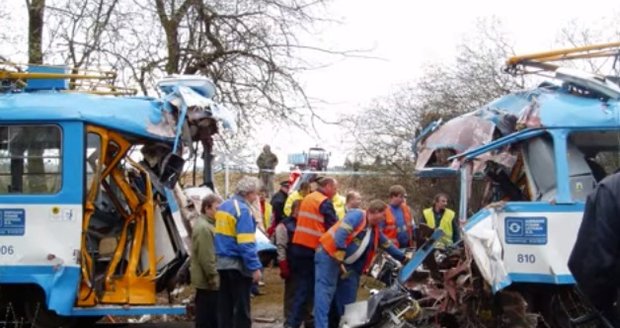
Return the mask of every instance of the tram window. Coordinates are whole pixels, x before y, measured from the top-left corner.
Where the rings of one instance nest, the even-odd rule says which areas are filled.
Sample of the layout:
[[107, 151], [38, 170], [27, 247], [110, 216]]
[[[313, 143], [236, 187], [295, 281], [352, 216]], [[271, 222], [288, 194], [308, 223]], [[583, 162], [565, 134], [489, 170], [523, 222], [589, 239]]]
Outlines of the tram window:
[[[570, 133], [568, 140], [569, 156], [569, 168], [571, 176], [571, 188], [573, 192], [573, 198], [577, 200], [584, 200], [593, 189], [595, 184], [606, 176], [615, 172], [620, 168], [620, 131], [584, 131]], [[589, 181], [573, 181], [575, 176], [589, 176]]]
[[48, 194], [57, 193], [61, 187], [61, 131], [58, 126], [50, 125], [8, 125], [0, 126], [0, 194]]
[[548, 201], [554, 199], [557, 191], [556, 178], [554, 162], [555, 161], [553, 141], [549, 135], [545, 135], [540, 137], [534, 138], [524, 143], [523, 147], [524, 163], [527, 169], [530, 188], [530, 194], [533, 195], [533, 200], [537, 200]]

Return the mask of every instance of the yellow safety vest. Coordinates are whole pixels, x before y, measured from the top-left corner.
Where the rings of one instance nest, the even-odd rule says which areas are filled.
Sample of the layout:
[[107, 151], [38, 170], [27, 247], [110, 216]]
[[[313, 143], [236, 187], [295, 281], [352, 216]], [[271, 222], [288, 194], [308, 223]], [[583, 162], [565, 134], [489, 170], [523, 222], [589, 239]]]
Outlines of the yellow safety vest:
[[295, 191], [292, 193], [287, 197], [283, 211], [284, 215], [288, 217], [289, 216], [291, 215], [292, 209], [292, 204], [297, 200], [302, 200], [303, 198], [299, 192]]
[[345, 207], [346, 198], [337, 193], [332, 197], [332, 202], [337, 216], [340, 220], [344, 218], [346, 212]]
[[272, 214], [272, 205], [266, 201], [265, 201], [264, 205], [263, 220], [265, 229], [267, 229], [271, 226]]
[[[439, 224], [439, 228], [445, 233], [441, 240], [442, 244], [446, 246], [453, 244], [453, 221], [455, 217], [455, 212], [451, 210], [446, 208], [442, 216]], [[423, 210], [423, 215], [427, 225], [431, 228], [436, 229], [435, 215], [432, 207]]]

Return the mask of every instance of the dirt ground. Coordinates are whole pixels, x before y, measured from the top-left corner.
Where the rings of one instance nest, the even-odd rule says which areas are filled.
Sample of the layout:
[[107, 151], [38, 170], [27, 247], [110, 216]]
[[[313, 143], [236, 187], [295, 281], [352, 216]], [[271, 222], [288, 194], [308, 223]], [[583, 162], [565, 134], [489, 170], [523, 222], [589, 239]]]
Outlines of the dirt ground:
[[[256, 296], [252, 298], [252, 315], [254, 319], [253, 327], [267, 328], [276, 327], [282, 327], [283, 323], [283, 304], [284, 284], [279, 275], [279, 269], [275, 268], [266, 268], [264, 271], [264, 276], [263, 280], [266, 285], [259, 288], [265, 295]], [[273, 320], [273, 322], [267, 323], [261, 323], [262, 319], [269, 321]]]

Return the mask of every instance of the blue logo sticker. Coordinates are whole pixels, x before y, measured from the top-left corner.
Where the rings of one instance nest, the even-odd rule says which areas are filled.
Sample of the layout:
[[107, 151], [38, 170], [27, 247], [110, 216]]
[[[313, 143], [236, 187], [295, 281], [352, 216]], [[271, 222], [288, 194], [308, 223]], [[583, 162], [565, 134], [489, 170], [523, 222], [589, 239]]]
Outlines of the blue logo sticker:
[[507, 244], [543, 245], [547, 244], [548, 236], [547, 221], [547, 217], [505, 217], [505, 239]]
[[0, 209], [0, 236], [23, 236], [25, 233], [25, 213], [24, 209]]

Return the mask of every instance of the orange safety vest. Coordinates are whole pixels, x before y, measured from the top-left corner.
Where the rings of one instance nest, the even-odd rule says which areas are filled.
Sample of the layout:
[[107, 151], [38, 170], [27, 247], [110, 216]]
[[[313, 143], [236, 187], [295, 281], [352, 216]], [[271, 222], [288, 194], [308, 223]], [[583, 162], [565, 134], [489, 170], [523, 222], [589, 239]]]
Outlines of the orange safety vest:
[[[397, 227], [396, 219], [391, 210], [391, 206], [388, 206], [388, 210], [384, 213], [386, 213], [385, 225], [383, 231], [384, 235], [391, 240], [396, 247], [400, 247], [397, 237], [398, 233], [402, 227]], [[412, 246], [413, 230], [411, 219], [411, 215], [409, 207], [404, 203], [401, 206], [408, 235], [409, 235], [410, 245], [402, 245], [403, 247]]]
[[297, 224], [292, 242], [315, 250], [319, 243], [319, 238], [325, 233], [324, 218], [319, 209], [322, 202], [328, 198], [320, 192], [316, 191], [304, 197], [301, 203], [297, 219]]
[[[329, 229], [320, 239], [321, 247], [332, 257], [338, 259], [337, 253], [338, 251], [335, 241], [335, 235], [343, 220], [340, 220]], [[373, 243], [363, 268], [362, 272], [366, 271], [374, 257], [374, 253], [378, 246], [380, 233], [377, 225], [371, 229], [373, 229], [374, 234]], [[360, 223], [349, 235], [345, 240], [345, 249], [352, 243], [356, 236], [366, 228], [367, 222], [366, 214], [364, 212], [364, 219]], [[343, 260], [345, 255], [343, 255], [339, 260]], [[340, 251], [344, 253], [344, 250]]]

